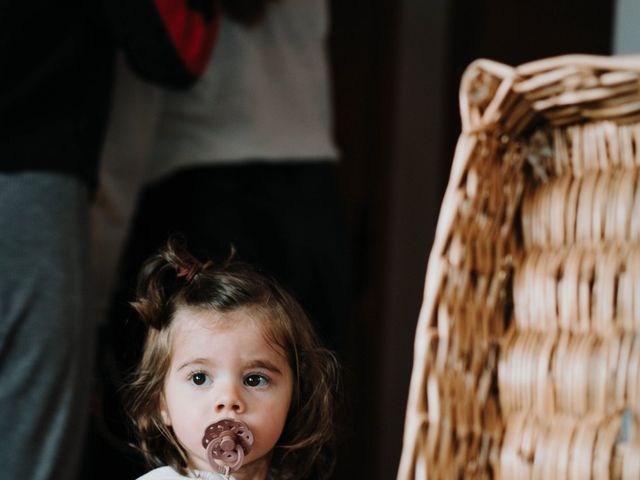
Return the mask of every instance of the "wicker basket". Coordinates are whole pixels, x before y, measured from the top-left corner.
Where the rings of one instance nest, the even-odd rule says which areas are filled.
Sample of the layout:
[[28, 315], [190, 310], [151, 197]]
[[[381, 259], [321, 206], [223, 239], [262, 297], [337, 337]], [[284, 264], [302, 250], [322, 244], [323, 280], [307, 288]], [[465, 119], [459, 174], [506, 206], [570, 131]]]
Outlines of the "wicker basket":
[[541, 479], [640, 478], [640, 436], [636, 432], [640, 411], [640, 290], [640, 57], [604, 57], [573, 55], [542, 60], [514, 68], [486, 60], [474, 61], [462, 78], [460, 101], [463, 131], [458, 142], [427, 271], [423, 303], [415, 339], [415, 353], [398, 480], [474, 478]]

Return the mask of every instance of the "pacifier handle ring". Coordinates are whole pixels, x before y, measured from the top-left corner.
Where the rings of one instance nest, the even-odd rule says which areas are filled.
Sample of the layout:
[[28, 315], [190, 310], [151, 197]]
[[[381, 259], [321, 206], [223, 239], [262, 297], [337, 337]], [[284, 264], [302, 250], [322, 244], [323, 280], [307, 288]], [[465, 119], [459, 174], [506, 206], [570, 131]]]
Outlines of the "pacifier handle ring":
[[207, 458], [212, 468], [216, 470], [216, 473], [224, 474], [228, 474], [227, 468], [230, 468], [221, 465], [214, 461], [213, 454], [212, 456], [211, 450], [213, 450], [213, 442], [211, 442], [207, 447], [206, 452]]
[[238, 471], [237, 470], [242, 466], [244, 459], [245, 454], [243, 448], [239, 443], [236, 447], [237, 458], [233, 465], [228, 466], [232, 472]]
[[217, 470], [217, 473], [224, 474], [228, 473], [227, 469], [232, 472], [237, 471], [241, 466], [244, 460], [245, 455], [243, 447], [239, 444], [236, 445], [235, 451], [237, 455], [236, 460], [232, 464], [228, 464], [223, 461], [224, 465], [221, 465], [214, 460], [216, 460], [213, 456], [211, 452], [214, 446], [212, 441], [208, 446], [206, 450], [207, 457], [211, 466]]

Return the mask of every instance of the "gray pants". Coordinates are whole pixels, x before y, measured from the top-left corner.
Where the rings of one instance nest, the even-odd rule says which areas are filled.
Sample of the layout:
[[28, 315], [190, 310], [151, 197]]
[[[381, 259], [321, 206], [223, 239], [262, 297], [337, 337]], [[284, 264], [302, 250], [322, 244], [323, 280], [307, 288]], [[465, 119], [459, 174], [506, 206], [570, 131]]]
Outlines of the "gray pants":
[[69, 176], [40, 172], [0, 173], [0, 463], [3, 478], [32, 480], [49, 479], [63, 480], [75, 478], [86, 423], [93, 343], [93, 321], [85, 316], [88, 221], [88, 192], [85, 183]]

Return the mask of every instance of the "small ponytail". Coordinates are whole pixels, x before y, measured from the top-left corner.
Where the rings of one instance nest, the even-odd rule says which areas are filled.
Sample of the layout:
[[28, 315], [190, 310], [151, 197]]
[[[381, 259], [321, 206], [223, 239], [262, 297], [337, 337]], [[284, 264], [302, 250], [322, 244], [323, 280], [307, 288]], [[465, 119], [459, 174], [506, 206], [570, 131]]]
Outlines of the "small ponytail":
[[167, 325], [173, 312], [173, 301], [182, 289], [186, 287], [204, 270], [211, 266], [211, 262], [202, 263], [187, 251], [183, 241], [176, 238], [171, 238], [163, 249], [144, 264], [138, 278], [136, 292], [136, 301], [132, 302], [132, 306], [146, 325], [151, 328], [160, 329]]

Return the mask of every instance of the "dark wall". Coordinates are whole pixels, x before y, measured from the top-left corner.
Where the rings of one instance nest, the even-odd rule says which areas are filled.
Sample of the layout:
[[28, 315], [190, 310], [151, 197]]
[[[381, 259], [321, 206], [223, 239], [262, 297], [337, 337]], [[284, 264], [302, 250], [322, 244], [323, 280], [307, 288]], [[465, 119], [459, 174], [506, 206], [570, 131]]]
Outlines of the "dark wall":
[[376, 478], [374, 456], [378, 437], [382, 431], [378, 425], [376, 410], [378, 403], [380, 385], [378, 379], [379, 360], [378, 347], [383, 317], [380, 312], [384, 290], [383, 257], [386, 253], [387, 184], [390, 162], [394, 71], [398, 7], [393, 0], [335, 0], [331, 2], [332, 26], [330, 49], [333, 74], [335, 125], [335, 136], [342, 154], [341, 176], [345, 205], [345, 213], [352, 241], [355, 276], [355, 295], [351, 322], [348, 326], [349, 351], [346, 360], [345, 385], [351, 401], [348, 441], [343, 449], [335, 478]]

